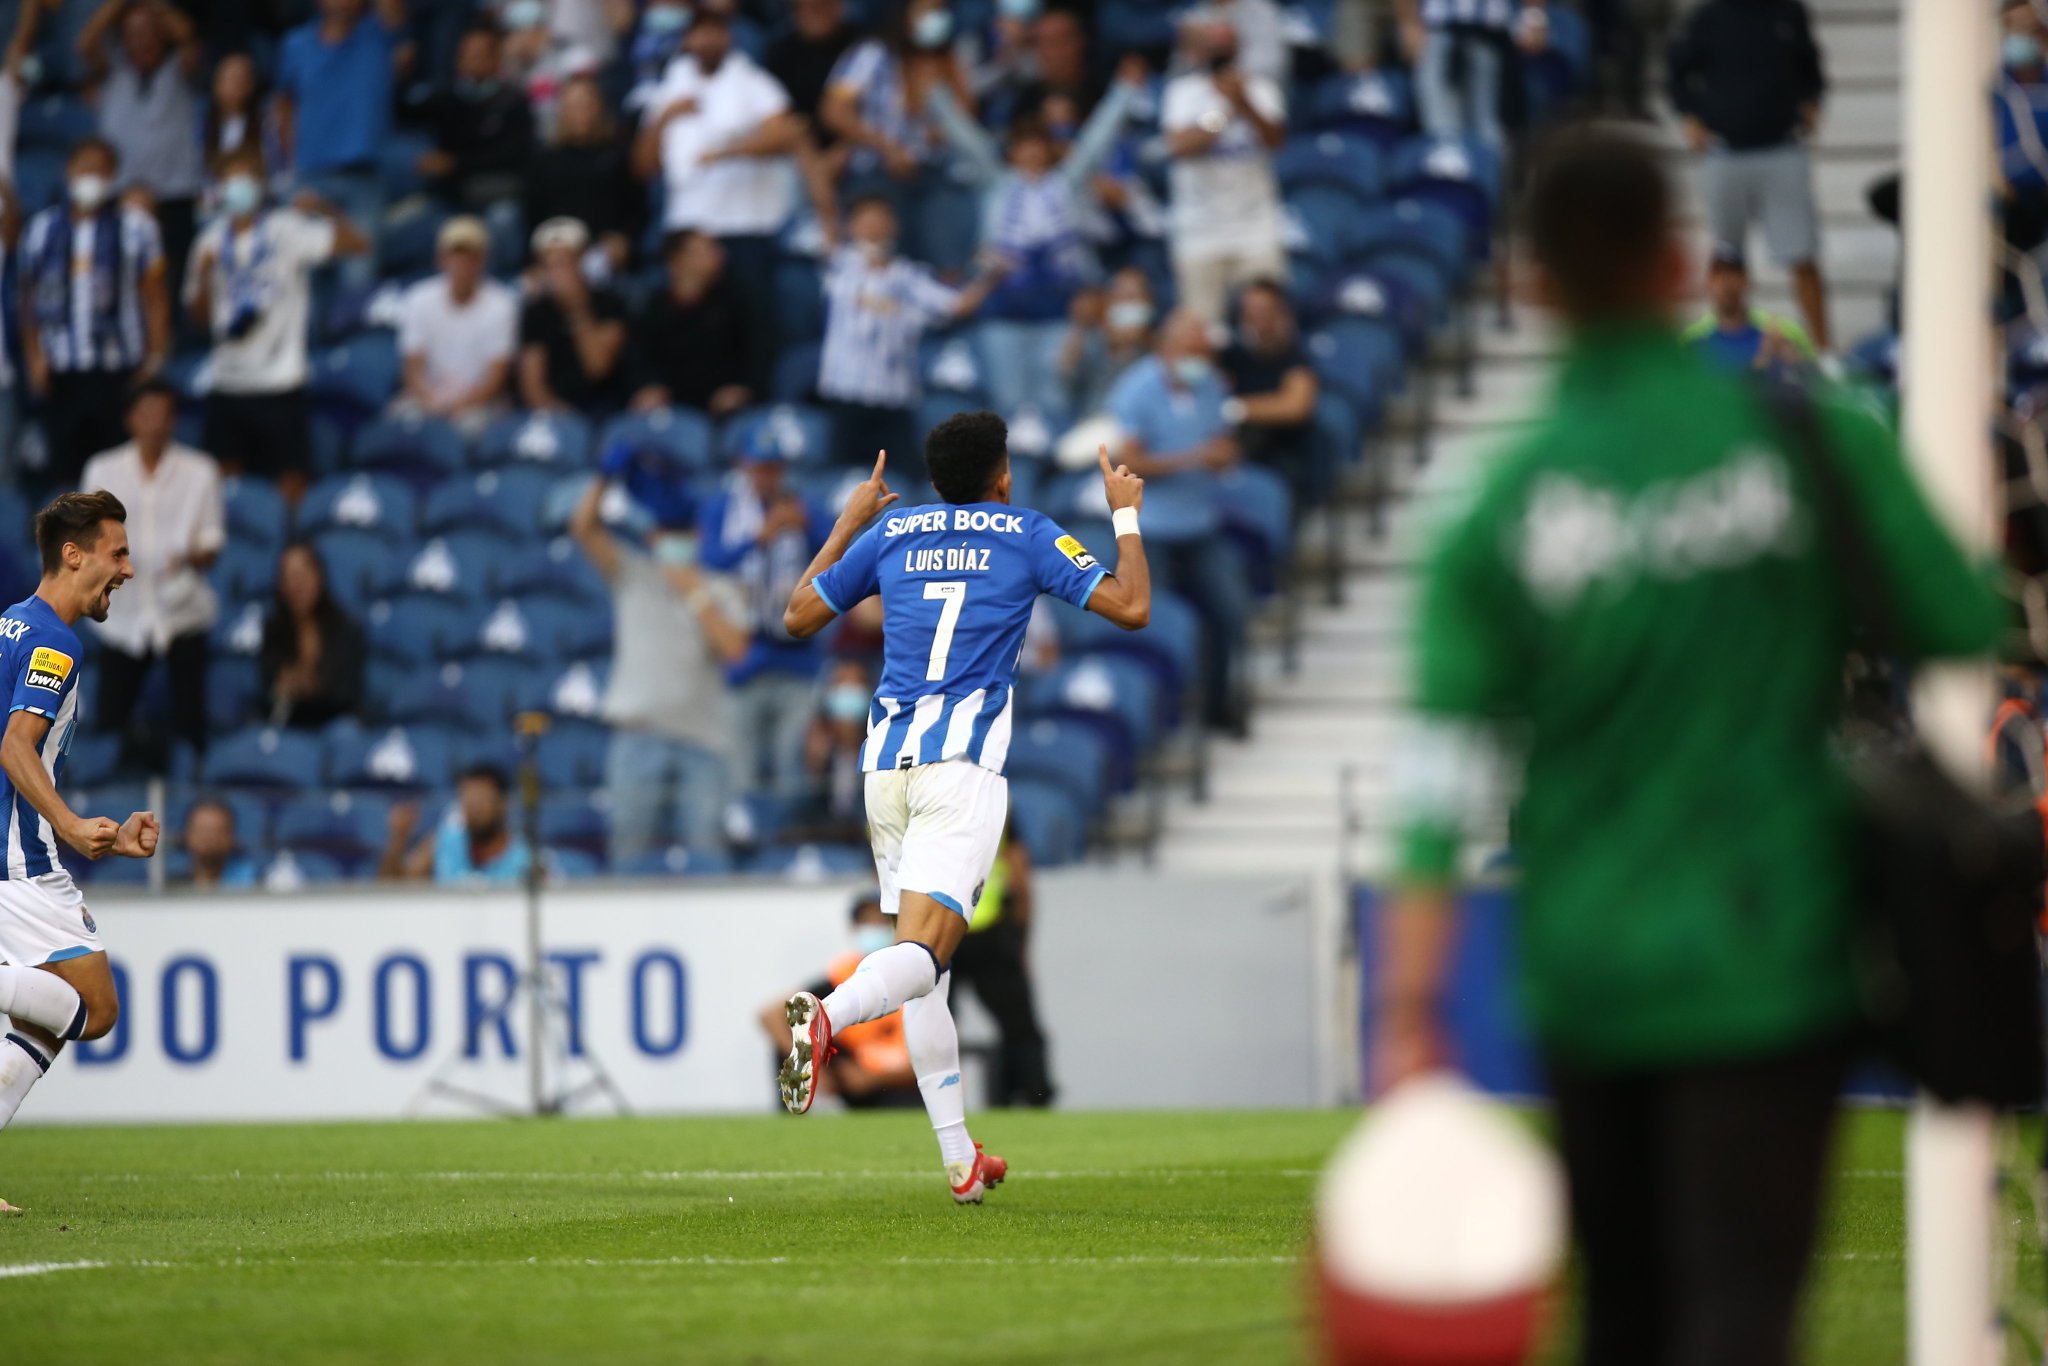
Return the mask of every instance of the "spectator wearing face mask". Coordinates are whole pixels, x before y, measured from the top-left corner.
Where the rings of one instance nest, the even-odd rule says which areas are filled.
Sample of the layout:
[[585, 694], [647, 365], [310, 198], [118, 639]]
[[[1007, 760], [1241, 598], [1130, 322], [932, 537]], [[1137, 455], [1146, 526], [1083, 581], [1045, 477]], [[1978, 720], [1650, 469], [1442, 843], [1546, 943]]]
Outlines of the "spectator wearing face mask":
[[717, 237], [731, 264], [731, 278], [758, 324], [751, 332], [750, 383], [758, 393], [768, 389], [776, 352], [777, 335], [772, 280], [779, 251], [778, 236], [793, 212], [794, 157], [803, 131], [779, 82], [733, 46], [729, 15], [705, 7], [685, 36], [683, 54], [669, 66], [635, 145], [635, 168], [647, 180], [659, 173], [665, 184], [664, 227], [669, 231], [696, 230]]
[[825, 270], [826, 327], [817, 388], [834, 410], [836, 445], [844, 453], [888, 450], [897, 469], [907, 474], [922, 470], [921, 446], [914, 410], [922, 394], [916, 365], [919, 345], [926, 331], [973, 315], [1000, 281], [1000, 266], [992, 264], [967, 288], [956, 289], [939, 281], [928, 269], [895, 255], [897, 216], [889, 200], [877, 194], [855, 202], [848, 216], [849, 243], [835, 253]]
[[808, 796], [795, 822], [804, 838], [818, 842], [859, 843], [866, 835], [862, 752], [865, 745], [874, 687], [870, 670], [859, 659], [841, 658], [829, 667], [805, 740], [803, 759]]
[[73, 486], [87, 458], [121, 442], [130, 385], [154, 376], [166, 359], [170, 343], [170, 307], [161, 242], [154, 219], [138, 208], [116, 202], [113, 192], [119, 159], [106, 141], [91, 137], [74, 146], [68, 159], [65, 202], [36, 214], [23, 236], [19, 269], [23, 356], [31, 389], [43, 398], [42, 420], [49, 451], [51, 480], [64, 487]]
[[[288, 160], [301, 184], [341, 207], [345, 216], [374, 237], [383, 217], [384, 197], [377, 163], [389, 136], [398, 56], [406, 25], [405, 0], [377, 0], [374, 15], [365, 0], [319, 0], [318, 18], [289, 32], [279, 51], [277, 80], [280, 127]], [[341, 272], [343, 284], [364, 290], [374, 281], [374, 262], [366, 255], [350, 258]]]
[[437, 146], [421, 156], [419, 168], [458, 209], [479, 213], [518, 200], [523, 188], [522, 175], [535, 147], [533, 116], [524, 92], [503, 78], [503, 35], [489, 24], [474, 24], [463, 33], [458, 47], [453, 88], [429, 98], [421, 112], [424, 125], [432, 132]]
[[232, 52], [220, 58], [214, 70], [211, 98], [202, 122], [201, 146], [214, 197], [210, 202], [212, 209], [219, 209], [217, 196], [226, 158], [248, 146], [258, 151], [264, 185], [283, 179], [287, 171], [278, 119], [252, 57], [246, 52]]
[[2006, 7], [2001, 48], [2001, 73], [1993, 103], [2000, 175], [2004, 190], [2007, 241], [2025, 251], [2038, 244], [2048, 226], [2048, 61], [2044, 61], [2040, 21], [2025, 0]]
[[[923, 1105], [898, 1011], [876, 1020], [849, 1026], [835, 1034], [836, 1054], [831, 1071], [825, 1073], [821, 1083], [850, 1109], [917, 1108]], [[832, 961], [823, 977], [805, 990], [829, 992], [850, 977], [864, 957], [894, 942], [894, 928], [874, 892], [858, 897], [851, 912], [852, 932], [849, 948]], [[792, 1044], [784, 995], [762, 1009], [759, 1019], [780, 1063]]]
[[1211, 323], [1222, 321], [1229, 292], [1255, 278], [1286, 276], [1279, 192], [1270, 159], [1285, 137], [1285, 108], [1280, 88], [1268, 78], [1248, 75], [1235, 64], [1237, 34], [1230, 25], [1189, 19], [1180, 27], [1182, 59], [1189, 69], [1168, 83], [1162, 101], [1161, 125], [1170, 159], [1171, 214], [1169, 238], [1180, 303]]
[[632, 40], [629, 61], [632, 83], [622, 106], [628, 114], [642, 118], [660, 109], [652, 100], [671, 62], [681, 53], [683, 39], [694, 19], [693, 11], [684, 0], [650, 0], [642, 12]]
[[1113, 276], [1105, 290], [1086, 291], [1076, 297], [1056, 361], [1066, 397], [1068, 413], [1077, 419], [1100, 412], [1114, 383], [1129, 367], [1153, 351], [1156, 311], [1150, 281], [1141, 269], [1126, 267]]
[[850, 147], [847, 173], [859, 179], [858, 192], [867, 193], [882, 176], [900, 185], [915, 181], [942, 152], [942, 136], [927, 104], [932, 91], [943, 86], [962, 110], [974, 108], [966, 77], [952, 50], [955, 34], [954, 15], [944, 0], [899, 0], [892, 7], [880, 35], [851, 47], [831, 74], [820, 111], [824, 124]]
[[511, 290], [485, 275], [488, 235], [481, 221], [467, 216], [450, 219], [440, 230], [437, 251], [442, 273], [411, 286], [399, 301], [398, 345], [402, 361], [403, 386], [395, 408], [447, 419], [478, 430], [505, 404], [518, 334], [518, 300]]
[[747, 435], [738, 468], [703, 509], [701, 555], [705, 568], [732, 578], [745, 598], [747, 653], [727, 669], [733, 738], [731, 776], [740, 792], [765, 791], [793, 802], [801, 797], [806, 787], [804, 748], [815, 696], [818, 642], [793, 638], [783, 625], [783, 610], [831, 528], [831, 519], [787, 484], [788, 459], [771, 417], [759, 420]]
[[205, 167], [195, 133], [200, 123], [199, 75], [203, 51], [192, 20], [166, 0], [105, 0], [78, 36], [78, 49], [85, 63], [102, 134], [113, 145], [123, 170], [123, 187], [145, 190], [152, 201], [172, 279], [181, 279], [195, 232], [198, 199], [204, 185]]
[[978, 335], [983, 351], [983, 370], [996, 411], [1012, 419], [1028, 407], [1047, 417], [1063, 406], [1057, 356], [1074, 298], [1100, 274], [1094, 253], [1082, 235], [1082, 218], [1089, 189], [1147, 76], [1141, 59], [1126, 58], [1113, 93], [1100, 104], [1071, 145], [1056, 140], [1044, 124], [1033, 118], [1013, 125], [1007, 137], [1007, 157], [999, 158], [994, 140], [962, 112], [943, 88], [933, 91], [930, 106], [968, 175], [984, 189], [982, 250], [1006, 262], [1007, 272], [991, 293]]
[[585, 278], [582, 262], [590, 241], [587, 230], [576, 219], [551, 219], [535, 228], [532, 241], [536, 263], [534, 292], [523, 307], [520, 324], [519, 389], [524, 406], [535, 411], [565, 410], [603, 414], [621, 407], [626, 393], [622, 356], [626, 339], [626, 309], [618, 294], [606, 286], [592, 287]]
[[728, 793], [729, 702], [723, 672], [749, 649], [740, 597], [723, 577], [705, 573], [697, 562], [697, 537], [687, 529], [687, 507], [664, 508], [643, 549], [623, 542], [603, 523], [601, 508], [606, 494], [629, 477], [630, 450], [612, 453], [574, 511], [569, 528], [580, 549], [611, 586], [615, 618], [614, 657], [602, 714], [613, 730], [605, 782], [611, 801], [611, 865], [621, 868], [660, 846], [669, 828], [694, 852], [713, 853], [722, 847], [722, 821]]
[[193, 319], [212, 338], [211, 381], [206, 400], [204, 444], [209, 451], [225, 452], [231, 473], [252, 473], [275, 480], [289, 502], [296, 503], [311, 469], [308, 337], [312, 272], [335, 257], [367, 253], [369, 240], [333, 206], [304, 191], [287, 207], [267, 207], [262, 149], [246, 141], [220, 161], [219, 215], [200, 235], [183, 291]]

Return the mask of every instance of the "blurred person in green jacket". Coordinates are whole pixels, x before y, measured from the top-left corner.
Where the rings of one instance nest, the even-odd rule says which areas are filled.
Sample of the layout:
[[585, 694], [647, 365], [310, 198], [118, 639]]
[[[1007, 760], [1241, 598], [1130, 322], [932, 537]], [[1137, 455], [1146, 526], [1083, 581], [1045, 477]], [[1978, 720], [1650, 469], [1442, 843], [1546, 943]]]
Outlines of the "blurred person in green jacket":
[[[1581, 1359], [1590, 1366], [1774, 1366], [1788, 1359], [1797, 1294], [1810, 1257], [1829, 1137], [1858, 1009], [1851, 968], [1853, 793], [1829, 753], [1852, 627], [1848, 584], [1821, 542], [1809, 469], [1754, 385], [1681, 342], [1672, 321], [1691, 274], [1659, 152], [1633, 135], [1589, 126], [1560, 133], [1533, 174], [1526, 211], [1540, 294], [1566, 324], [1563, 367], [1541, 413], [1484, 466], [1468, 504], [1443, 526], [1418, 592], [1410, 685], [1416, 713], [1397, 765], [1405, 814], [1400, 890], [1383, 923], [1372, 1002], [1374, 1085], [1383, 1088], [1448, 1061], [1439, 1014], [1455, 924], [1453, 890], [1474, 775], [1503, 740], [1522, 762], [1515, 845], [1522, 869], [1513, 956], [1520, 1009], [1547, 1064], [1585, 1275]], [[1987, 652], [2000, 634], [1999, 599], [1938, 523], [1907, 472], [1897, 439], [1864, 410], [1820, 386], [1812, 397], [1856, 516], [1883, 563], [1903, 648], [1922, 658]]]

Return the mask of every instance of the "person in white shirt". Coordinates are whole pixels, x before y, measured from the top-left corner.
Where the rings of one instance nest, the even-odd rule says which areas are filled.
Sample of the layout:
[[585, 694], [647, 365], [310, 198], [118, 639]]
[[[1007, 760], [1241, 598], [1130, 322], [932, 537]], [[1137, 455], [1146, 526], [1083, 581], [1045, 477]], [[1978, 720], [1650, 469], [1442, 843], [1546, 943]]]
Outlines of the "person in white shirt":
[[728, 13], [706, 4], [685, 36], [683, 51], [668, 66], [647, 107], [654, 111], [643, 124], [634, 146], [634, 170], [645, 180], [661, 175], [665, 184], [664, 228], [671, 233], [691, 228], [719, 239], [746, 309], [764, 325], [754, 328], [749, 368], [755, 393], [767, 392], [779, 340], [774, 323], [772, 283], [780, 234], [794, 210], [798, 177], [795, 158], [804, 130], [782, 85], [743, 52], [734, 50]]
[[482, 222], [473, 216], [451, 218], [440, 230], [437, 246], [441, 274], [408, 287], [399, 304], [398, 344], [403, 366], [403, 388], [393, 407], [398, 411], [445, 418], [467, 427], [479, 428], [500, 410], [506, 396], [518, 338], [519, 306], [515, 292], [485, 276], [488, 235]]
[[295, 504], [306, 485], [310, 464], [310, 430], [308, 338], [312, 271], [333, 258], [367, 252], [369, 240], [335, 208], [309, 192], [302, 192], [289, 208], [265, 209], [265, 156], [260, 144], [245, 141], [220, 161], [219, 216], [201, 230], [183, 290], [192, 317], [215, 341], [209, 365], [203, 444], [234, 473], [251, 473], [274, 479], [289, 502]]
[[[151, 380], [135, 390], [127, 413], [130, 442], [92, 457], [84, 467], [80, 490], [112, 492], [126, 508], [135, 579], [116, 598], [98, 632], [104, 646], [94, 724], [100, 731], [125, 734], [124, 753], [132, 762], [162, 772], [171, 740], [183, 740], [204, 751], [207, 731], [207, 677], [210, 635], [219, 607], [206, 575], [226, 543], [220, 471], [212, 457], [173, 441], [178, 396], [166, 382]], [[134, 709], [150, 671], [159, 659], [165, 661], [170, 688], [170, 736], [130, 732]]]
[[1230, 291], [1257, 278], [1286, 276], [1280, 195], [1270, 156], [1285, 138], [1285, 102], [1278, 86], [1266, 78], [1247, 75], [1235, 64], [1238, 38], [1233, 26], [1204, 21], [1187, 21], [1180, 30], [1186, 72], [1168, 83], [1162, 100], [1161, 123], [1172, 162], [1170, 244], [1180, 301], [1213, 323], [1223, 320]]

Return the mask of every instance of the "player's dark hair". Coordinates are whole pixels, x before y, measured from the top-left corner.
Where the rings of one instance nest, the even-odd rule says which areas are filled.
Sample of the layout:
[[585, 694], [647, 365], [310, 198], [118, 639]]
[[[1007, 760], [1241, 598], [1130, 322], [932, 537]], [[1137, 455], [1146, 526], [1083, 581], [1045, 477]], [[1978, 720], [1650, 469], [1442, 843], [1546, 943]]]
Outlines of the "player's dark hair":
[[66, 166], [70, 165], [87, 152], [96, 151], [103, 153], [114, 169], [118, 170], [120, 163], [120, 156], [116, 147], [107, 139], [98, 135], [89, 135], [75, 141], [67, 151]]
[[34, 529], [43, 573], [53, 573], [63, 567], [63, 549], [66, 544], [75, 544], [88, 551], [96, 547], [105, 520], [125, 523], [126, 510], [118, 498], [103, 489], [90, 492], [73, 492], [60, 495], [37, 514]]
[[475, 779], [489, 782], [503, 795], [509, 794], [511, 786], [509, 776], [501, 766], [487, 761], [472, 763], [458, 774], [458, 782], [465, 782]]
[[941, 422], [927, 436], [924, 455], [931, 482], [941, 498], [950, 503], [963, 504], [984, 501], [991, 493], [1008, 460], [1006, 422], [992, 411], [960, 413]]
[[1655, 304], [1655, 273], [1674, 231], [1672, 190], [1660, 152], [1643, 137], [1608, 126], [1589, 123], [1564, 127], [1548, 139], [1539, 152], [1524, 207], [1527, 236], [1566, 313], [1575, 320], [1602, 320], [1642, 313]]
[[179, 400], [179, 394], [175, 387], [165, 380], [158, 378], [153, 378], [139, 385], [130, 392], [124, 412], [131, 413], [145, 400], [151, 398], [164, 398], [171, 402], [175, 407]]

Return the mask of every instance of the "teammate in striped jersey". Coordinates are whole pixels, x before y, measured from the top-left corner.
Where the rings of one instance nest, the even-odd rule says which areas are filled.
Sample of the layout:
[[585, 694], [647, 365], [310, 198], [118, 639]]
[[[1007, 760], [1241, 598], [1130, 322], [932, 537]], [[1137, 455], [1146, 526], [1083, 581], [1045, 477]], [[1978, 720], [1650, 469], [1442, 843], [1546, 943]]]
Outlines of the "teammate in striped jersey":
[[[158, 843], [159, 825], [153, 813], [136, 812], [125, 821], [75, 815], [58, 791], [64, 756], [78, 717], [80, 644], [72, 627], [82, 615], [105, 622], [112, 593], [133, 574], [122, 503], [108, 492], [62, 494], [38, 515], [34, 529], [44, 571], [36, 594], [0, 613], [0, 679], [11, 696], [4, 734], [0, 732], [0, 835], [4, 835], [4, 859], [0, 859], [0, 1013], [11, 1017], [11, 1027], [0, 1044], [0, 1129], [10, 1121], [30, 1088], [46, 1071], [66, 1039], [96, 1039], [111, 1031], [120, 1013], [112, 971], [80, 891], [57, 857], [59, 839], [91, 860], [108, 854], [150, 858]], [[0, 1212], [16, 1212], [1, 1199]]]
[[947, 1002], [950, 963], [994, 862], [1008, 813], [1004, 763], [1011, 735], [1014, 681], [1027, 623], [1039, 594], [1051, 594], [1134, 631], [1149, 620], [1150, 576], [1137, 527], [1143, 481], [1098, 453], [1118, 544], [1115, 575], [1046, 516], [1009, 505], [1011, 482], [1005, 423], [992, 412], [957, 415], [932, 430], [924, 455], [941, 504], [900, 510], [861, 530], [898, 500], [884, 483], [885, 451], [856, 491], [789, 602], [784, 624], [798, 638], [814, 635], [842, 611], [879, 592], [884, 612], [884, 665], [863, 754], [866, 804], [884, 911], [896, 917], [896, 942], [865, 957], [855, 973], [824, 999], [798, 992], [786, 1005], [794, 1042], [779, 1077], [784, 1104], [798, 1114], [811, 1107], [819, 1073], [831, 1056], [833, 1031], [902, 1009], [906, 1041], [956, 1203], [975, 1203], [1006, 1175], [1007, 1164], [972, 1142], [965, 1125], [957, 1035]]

